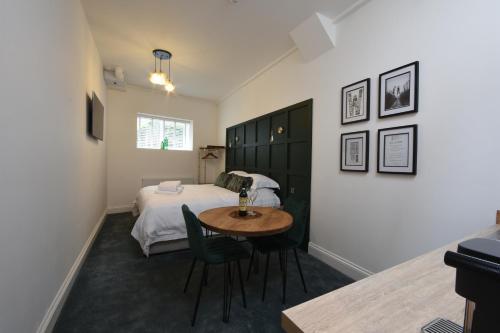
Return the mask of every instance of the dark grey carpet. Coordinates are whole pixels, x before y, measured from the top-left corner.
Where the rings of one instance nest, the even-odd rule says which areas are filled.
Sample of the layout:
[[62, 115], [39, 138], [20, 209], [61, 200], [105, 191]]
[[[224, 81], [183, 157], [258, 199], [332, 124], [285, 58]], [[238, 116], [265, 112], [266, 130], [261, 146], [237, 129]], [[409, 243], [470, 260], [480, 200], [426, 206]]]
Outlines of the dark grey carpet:
[[[263, 284], [263, 260], [260, 261], [261, 269], [258, 275], [252, 274], [250, 281], [245, 283], [248, 305], [247, 310], [243, 308], [237, 280], [233, 290], [233, 298], [229, 323], [222, 323], [222, 267], [210, 266], [208, 286], [203, 289], [198, 316], [195, 327], [191, 329], [190, 322], [201, 272], [201, 264], [195, 269], [188, 292], [184, 295], [182, 291], [192, 258], [189, 250], [152, 256], [148, 259], [143, 256], [138, 244], [129, 234], [135, 220], [130, 213], [108, 216], [79, 274], [64, 306], [55, 327], [54, 332], [269, 332], [281, 332], [280, 323], [280, 315], [282, 310], [343, 286], [352, 282], [349, 278], [303, 252], [299, 253], [308, 289], [307, 295], [303, 291], [293, 255], [289, 254], [288, 274], [287, 303], [284, 307], [281, 303], [281, 278], [278, 258], [276, 254], [271, 257], [267, 293], [265, 302], [261, 302], [260, 298]], [[248, 261], [242, 262], [243, 273], [246, 274]]]

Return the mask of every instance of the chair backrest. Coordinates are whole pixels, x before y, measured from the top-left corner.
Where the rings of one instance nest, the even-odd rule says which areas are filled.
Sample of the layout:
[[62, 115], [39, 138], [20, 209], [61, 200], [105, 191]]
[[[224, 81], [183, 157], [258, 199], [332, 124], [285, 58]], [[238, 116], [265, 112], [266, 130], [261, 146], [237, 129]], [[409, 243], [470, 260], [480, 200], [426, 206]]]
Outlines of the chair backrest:
[[301, 244], [304, 238], [306, 230], [307, 213], [308, 209], [306, 201], [294, 199], [293, 197], [290, 197], [285, 200], [284, 205], [284, 210], [292, 215], [293, 219], [293, 225], [287, 232], [287, 238], [293, 241], [298, 244]]
[[184, 218], [186, 226], [188, 237], [188, 241], [191, 249], [195, 257], [202, 260], [206, 259], [207, 251], [202, 229], [199, 221], [195, 214], [190, 210], [188, 206], [184, 204], [182, 207], [182, 211]]

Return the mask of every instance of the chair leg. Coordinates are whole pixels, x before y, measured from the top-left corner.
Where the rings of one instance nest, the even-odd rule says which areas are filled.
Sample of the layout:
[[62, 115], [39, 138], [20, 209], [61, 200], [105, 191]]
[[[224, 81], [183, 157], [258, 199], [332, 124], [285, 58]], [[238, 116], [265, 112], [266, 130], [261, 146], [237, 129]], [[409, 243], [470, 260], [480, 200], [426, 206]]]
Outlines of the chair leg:
[[208, 284], [208, 274], [209, 268], [207, 264], [206, 271], [206, 272], [204, 276], [204, 285], [207, 286]]
[[283, 269], [282, 273], [283, 279], [283, 289], [282, 294], [283, 292], [282, 300], [282, 304], [285, 304], [286, 300], [286, 295], [287, 275], [287, 260], [288, 254], [286, 249], [282, 250], [282, 257], [283, 265], [282, 263]]
[[255, 253], [255, 247], [252, 247], [251, 257], [250, 257], [248, 269], [247, 276], [247, 281], [249, 280], [252, 266]]
[[295, 258], [300, 275], [302, 282], [305, 294], [306, 292], [307, 294], [307, 290], [306, 286], [305, 281], [301, 267], [300, 262], [298, 258], [297, 250], [295, 248], [293, 249]]
[[243, 301], [243, 305], [245, 309], [247, 307], [246, 298], [243, 281], [242, 274], [241, 265], [239, 259], [237, 262], [237, 266], [239, 278], [240, 286]]
[[200, 301], [203, 284], [204, 279], [207, 271], [207, 266], [209, 266], [205, 263], [203, 268], [203, 272], [200, 282], [197, 298], [193, 315], [192, 319], [191, 326], [194, 326], [197, 314]]
[[232, 299], [232, 294], [234, 283], [234, 279], [236, 274], [236, 270], [235, 268], [231, 274], [231, 262], [228, 263], [229, 271], [228, 269], [229, 274], [228, 276], [230, 285], [228, 286], [230, 287], [229, 292], [229, 302], [227, 313], [227, 322], [229, 322], [230, 314]]
[[269, 265], [270, 253], [267, 253], [266, 258], [266, 262], [264, 278], [264, 283], [262, 297], [262, 301], [264, 301], [265, 297], [266, 290], [267, 280]]
[[222, 319], [226, 324], [229, 320], [232, 292], [232, 284], [233, 286], [230, 270], [230, 263], [226, 262], [225, 264], [224, 262], [224, 282], [223, 305], [223, 315]]
[[280, 273], [281, 272], [283, 272], [283, 262], [282, 251], [280, 251], [278, 252], [279, 258]]
[[194, 258], [191, 265], [190, 269], [185, 285], [183, 292], [186, 293], [191, 277], [196, 263], [196, 258]]

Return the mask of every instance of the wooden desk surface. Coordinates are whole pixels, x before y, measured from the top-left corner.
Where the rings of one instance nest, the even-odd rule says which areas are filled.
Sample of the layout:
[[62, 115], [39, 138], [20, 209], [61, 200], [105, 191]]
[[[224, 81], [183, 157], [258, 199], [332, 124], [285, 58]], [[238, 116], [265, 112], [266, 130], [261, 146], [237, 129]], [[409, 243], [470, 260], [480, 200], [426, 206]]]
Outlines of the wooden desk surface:
[[232, 206], [228, 207], [222, 207], [205, 210], [199, 214], [199, 219], [204, 227], [216, 232], [228, 235], [241, 236], [265, 236], [272, 235], [284, 232], [291, 228], [293, 221], [292, 216], [284, 210], [268, 207], [249, 206], [248, 209], [259, 213], [261, 215], [253, 217], [251, 216], [243, 217], [233, 216], [232, 213], [238, 212], [238, 206]]
[[[316, 332], [381, 333], [419, 333], [423, 325], [438, 317], [449, 319], [461, 325], [463, 324], [465, 300], [454, 292], [456, 269], [446, 266], [443, 261], [446, 250], [456, 250], [458, 241], [371, 276], [286, 310], [282, 314], [282, 326], [287, 333], [298, 332]], [[467, 238], [485, 236], [500, 230], [500, 225], [495, 225]]]

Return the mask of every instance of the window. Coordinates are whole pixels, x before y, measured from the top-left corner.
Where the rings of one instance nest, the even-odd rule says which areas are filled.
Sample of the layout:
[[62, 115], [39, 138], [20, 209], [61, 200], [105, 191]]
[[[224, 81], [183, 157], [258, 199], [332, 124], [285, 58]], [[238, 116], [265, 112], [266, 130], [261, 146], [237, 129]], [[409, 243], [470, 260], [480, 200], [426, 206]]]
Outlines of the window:
[[182, 150], [192, 150], [192, 121], [144, 114], [137, 114], [137, 148], [148, 149]]

